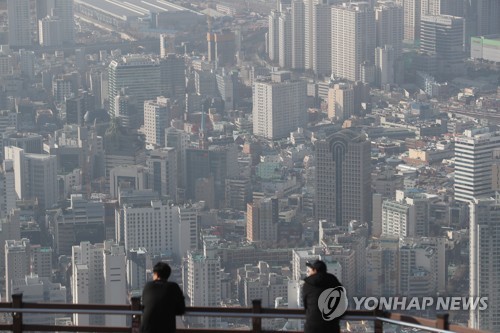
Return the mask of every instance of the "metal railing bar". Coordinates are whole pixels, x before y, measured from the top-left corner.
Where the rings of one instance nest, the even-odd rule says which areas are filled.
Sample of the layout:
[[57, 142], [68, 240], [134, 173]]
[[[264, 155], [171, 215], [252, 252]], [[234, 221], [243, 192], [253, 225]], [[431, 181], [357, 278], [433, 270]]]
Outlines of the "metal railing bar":
[[24, 333], [28, 331], [34, 332], [38, 331], [51, 332], [57, 331], [76, 332], [105, 332], [130, 333], [130, 327], [117, 327], [95, 326], [76, 326], [52, 325], [30, 324], [23, 324], [22, 328]]
[[76, 313], [87, 314], [98, 314], [121, 315], [141, 315], [142, 313], [141, 311], [123, 310], [102, 310], [80, 309], [57, 309], [29, 308], [0, 308], [0, 312], [8, 313], [12, 312], [21, 313], [37, 313], [72, 314]]
[[386, 318], [382, 317], [375, 317], [376, 320], [379, 320], [385, 323], [391, 324], [399, 326], [403, 326], [408, 327], [420, 329], [425, 331], [429, 331], [437, 333], [454, 333], [453, 331], [440, 329], [433, 327], [426, 326], [418, 324], [411, 323], [406, 321], [400, 321]]

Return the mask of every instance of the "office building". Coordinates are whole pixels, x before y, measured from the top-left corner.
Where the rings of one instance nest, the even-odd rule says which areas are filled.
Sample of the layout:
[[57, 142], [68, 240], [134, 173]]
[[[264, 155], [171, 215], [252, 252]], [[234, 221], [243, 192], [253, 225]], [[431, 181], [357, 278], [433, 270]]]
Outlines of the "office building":
[[74, 7], [74, 0], [54, 0], [54, 15], [58, 17], [60, 21], [61, 27], [61, 39], [64, 44], [73, 44], [75, 41], [75, 27], [73, 5]]
[[144, 125], [143, 130], [145, 134], [146, 142], [157, 147], [162, 147], [165, 142], [165, 130], [169, 125], [172, 117], [171, 110], [170, 99], [163, 97], [157, 97], [157, 100], [148, 100], [144, 101]]
[[33, 79], [35, 75], [35, 60], [36, 62], [35, 54], [33, 51], [29, 51], [24, 49], [20, 49], [19, 52], [19, 64], [21, 72], [21, 76], [22, 75], [30, 79]]
[[7, 3], [8, 29], [9, 46], [16, 47], [31, 46], [31, 33], [30, 10], [30, 0], [8, 0]]
[[469, 295], [473, 297], [488, 297], [488, 305], [487, 309], [471, 309], [469, 315], [469, 326], [474, 329], [492, 331], [492, 332], [500, 330], [500, 323], [498, 319], [500, 315], [500, 304], [498, 300], [498, 294], [495, 290], [498, 288], [500, 273], [500, 268], [496, 263], [500, 260], [498, 247], [499, 247], [498, 237], [500, 237], [500, 204], [497, 196], [495, 199], [491, 198], [487, 199], [475, 199], [469, 204], [470, 214], [470, 234], [469, 265], [470, 269], [469, 274]]
[[422, 15], [421, 19], [420, 46], [420, 51], [424, 54], [431, 57], [435, 57], [437, 62], [438, 73], [445, 75], [454, 75], [463, 72], [463, 63], [464, 59], [463, 44], [463, 40], [465, 24], [465, 20], [462, 18], [444, 15], [433, 16], [427, 15]]
[[492, 36], [487, 36], [471, 37], [471, 48], [470, 57], [473, 59], [480, 59], [495, 62], [500, 62], [500, 53], [497, 51], [500, 47], [500, 35], [490, 35]]
[[253, 106], [253, 135], [271, 140], [287, 137], [293, 131], [305, 124], [307, 115], [305, 103], [306, 101], [306, 82], [290, 80], [290, 72], [276, 72], [272, 74], [272, 80], [265, 79], [254, 82]]
[[277, 242], [277, 236], [279, 217], [279, 207], [277, 198], [265, 198], [260, 200], [256, 200], [252, 203], [247, 203], [247, 240], [251, 242], [255, 242], [264, 247], [268, 247]]
[[39, 44], [42, 46], [61, 46], [63, 43], [63, 34], [61, 21], [58, 17], [54, 16], [47, 16], [39, 21], [38, 28], [39, 26]]
[[[103, 268], [105, 300], [105, 304], [128, 304], [126, 280], [126, 256], [124, 246], [105, 241], [105, 247], [103, 250]], [[105, 326], [112, 327], [127, 326], [127, 316], [123, 315], [106, 315], [105, 320]]]
[[207, 34], [208, 50], [208, 61], [215, 63], [217, 67], [223, 67], [234, 64], [236, 52], [236, 38], [235, 33], [226, 28], [221, 31], [217, 32], [210, 32]]
[[465, 50], [469, 52], [471, 45], [471, 38], [478, 36], [485, 36], [489, 35], [500, 34], [500, 20], [497, 19], [500, 17], [500, 2], [493, 0], [472, 0], [463, 2], [463, 13], [459, 11], [458, 15], [451, 13], [440, 13], [443, 14], [461, 16], [465, 18]]
[[493, 150], [500, 148], [500, 133], [496, 132], [491, 132], [485, 128], [480, 129], [466, 130], [463, 135], [455, 138], [455, 169], [454, 194], [455, 200], [463, 202], [471, 201], [473, 198], [488, 197], [493, 195], [492, 182]]
[[[220, 305], [221, 297], [221, 258], [217, 255], [217, 251], [208, 244], [204, 244], [204, 251], [190, 251], [184, 264], [187, 272], [183, 282], [185, 294], [189, 300], [188, 306], [197, 306], [216, 307]], [[220, 318], [208, 317], [197, 319], [193, 319], [203, 327], [212, 328], [219, 327], [220, 323]]]
[[186, 80], [185, 73], [186, 67], [184, 57], [171, 53], [164, 55], [160, 61], [160, 71], [161, 93], [164, 96], [171, 98], [179, 98], [183, 97], [186, 92]]
[[0, 218], [6, 218], [11, 211], [16, 207], [16, 198], [17, 200], [15, 189], [15, 173], [12, 160], [7, 160], [3, 162], [2, 167], [0, 171]]
[[177, 156], [177, 186], [180, 188], [185, 189], [186, 183], [186, 150], [188, 147], [190, 141], [190, 137], [188, 133], [184, 131], [177, 129], [173, 127], [168, 127], [170, 128], [165, 129], [165, 147], [174, 148], [176, 152]]
[[148, 175], [149, 188], [158, 193], [160, 197], [167, 197], [175, 202], [177, 195], [177, 166], [178, 168], [177, 158], [178, 154], [175, 148], [165, 148], [151, 151], [151, 152], [147, 159], [147, 165], [149, 170]]
[[371, 220], [370, 214], [371, 194], [370, 154], [370, 143], [365, 136], [352, 130], [344, 129], [333, 134], [325, 140], [317, 141], [316, 148], [316, 220], [324, 220], [346, 229], [350, 221], [355, 220], [363, 223]]
[[377, 47], [375, 50], [375, 82], [378, 87], [382, 88], [387, 85], [391, 85], [395, 83], [396, 79], [395, 74], [395, 69], [397, 61], [395, 49], [390, 45], [386, 45], [383, 47]]
[[26, 275], [30, 275], [31, 269], [31, 254], [30, 241], [24, 238], [20, 240], [6, 240], [4, 245], [5, 253], [5, 286], [6, 294], [5, 294], [7, 302], [12, 302], [12, 280], [23, 279]]
[[[109, 112], [110, 116], [117, 116], [116, 107], [114, 102], [122, 88], [127, 88], [127, 94], [134, 98], [137, 106], [142, 106], [145, 100], [154, 99], [161, 95], [161, 75], [160, 66], [158, 61], [149, 57], [141, 55], [128, 55], [116, 60], [111, 61], [108, 70], [108, 96], [110, 103]], [[138, 109], [140, 124], [142, 124], [143, 119], [143, 109], [139, 107]]]
[[414, 191], [404, 191], [396, 190], [396, 200], [384, 200], [382, 207], [382, 236], [409, 237], [424, 237], [429, 236], [430, 203], [425, 194]]
[[146, 270], [147, 266], [147, 261], [149, 257], [146, 248], [137, 248], [128, 250], [127, 254], [126, 269], [127, 279], [126, 279], [129, 292], [134, 291], [142, 291], [143, 288], [147, 281], [147, 274]]
[[337, 121], [342, 121], [348, 119], [355, 114], [355, 105], [354, 88], [350, 84], [344, 83], [338, 83], [328, 90], [328, 118], [333, 119]]
[[383, 237], [371, 240], [366, 250], [366, 294], [376, 296], [390, 296], [394, 295], [395, 291], [399, 290], [399, 279], [395, 278], [399, 276], [399, 239], [396, 237]]
[[15, 187], [18, 198], [25, 199], [37, 199], [40, 206], [46, 209], [51, 208], [58, 200], [57, 175], [57, 156], [38, 154], [26, 154], [23, 149], [11, 146], [5, 148], [5, 160], [13, 160], [13, 166], [15, 177]]
[[140, 165], [125, 165], [121, 166], [118, 166], [112, 169], [109, 174], [110, 184], [110, 194], [112, 198], [118, 198], [121, 191], [129, 189], [136, 190], [143, 190], [148, 188], [148, 168], [144, 166]]
[[361, 65], [365, 62], [372, 64], [374, 63], [374, 53], [376, 40], [375, 17], [374, 11], [367, 3], [363, 2], [358, 3], [354, 2], [352, 3], [345, 3], [341, 6], [333, 6], [331, 13], [331, 25], [332, 31], [331, 42], [332, 66], [331, 64], [332, 75], [352, 81], [356, 81], [361, 80]]

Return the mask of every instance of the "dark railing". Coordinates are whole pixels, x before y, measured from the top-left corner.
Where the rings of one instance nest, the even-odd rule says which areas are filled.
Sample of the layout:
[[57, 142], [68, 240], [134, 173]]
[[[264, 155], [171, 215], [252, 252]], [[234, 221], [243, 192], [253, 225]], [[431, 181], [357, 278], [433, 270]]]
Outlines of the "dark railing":
[[[139, 333], [141, 314], [140, 298], [132, 297], [130, 305], [69, 304], [53, 303], [26, 303], [22, 301], [22, 294], [12, 295], [12, 303], [0, 303], [0, 312], [12, 314], [12, 324], [0, 323], [0, 330], [18, 333], [32, 331], [52, 332], [56, 331], [65, 332], [116, 332]], [[284, 318], [299, 319], [305, 319], [304, 309], [262, 308], [260, 300], [253, 300], [253, 307], [232, 307], [226, 308], [204, 307], [188, 307], [185, 316], [218, 317], [234, 317], [251, 319], [251, 330], [243, 330], [195, 328], [178, 328], [176, 332], [185, 333], [205, 333], [212, 332], [229, 333], [234, 332], [261, 333], [279, 333], [279, 331], [262, 329], [262, 319]], [[384, 332], [384, 323], [423, 330], [427, 332], [446, 333], [456, 332], [461, 333], [483, 333], [485, 332], [462, 326], [449, 324], [448, 314], [439, 314], [435, 320], [376, 310], [374, 311], [347, 311], [341, 320], [350, 321], [374, 321], [373, 332], [380, 333]], [[118, 315], [131, 316], [131, 325], [126, 327], [45, 325], [39, 324], [23, 324], [23, 313], [81, 314]]]

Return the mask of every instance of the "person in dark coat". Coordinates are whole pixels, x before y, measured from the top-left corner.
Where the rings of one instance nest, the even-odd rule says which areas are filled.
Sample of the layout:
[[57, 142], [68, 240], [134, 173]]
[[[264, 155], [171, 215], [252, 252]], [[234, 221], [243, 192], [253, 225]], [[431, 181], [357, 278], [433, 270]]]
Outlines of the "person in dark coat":
[[328, 273], [326, 264], [320, 260], [306, 263], [307, 269], [307, 277], [303, 280], [305, 281], [302, 292], [303, 304], [306, 311], [306, 318], [304, 328], [304, 333], [317, 333], [321, 332], [330, 333], [340, 333], [340, 322], [339, 318], [328, 320], [324, 320], [322, 309], [319, 308], [318, 301], [323, 291], [332, 288], [342, 287], [342, 286], [338, 279], [332, 274]]
[[178, 284], [174, 282], [169, 282], [168, 279], [171, 273], [171, 268], [167, 263], [159, 262], [153, 267], [153, 281], [149, 281], [144, 287], [142, 296], [143, 314], [141, 321], [141, 333], [176, 333], [176, 315], [182, 315], [185, 311], [185, 305], [184, 296]]

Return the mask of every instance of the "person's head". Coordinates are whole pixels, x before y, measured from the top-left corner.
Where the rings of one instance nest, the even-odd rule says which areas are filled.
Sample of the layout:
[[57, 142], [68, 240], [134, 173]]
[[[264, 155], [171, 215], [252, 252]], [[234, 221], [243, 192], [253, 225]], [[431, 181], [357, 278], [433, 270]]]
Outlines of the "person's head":
[[171, 274], [171, 270], [170, 266], [166, 263], [162, 262], [158, 262], [153, 268], [153, 279], [156, 280], [167, 280]]
[[327, 267], [325, 263], [323, 261], [319, 260], [315, 260], [315, 261], [306, 263], [307, 269], [307, 276], [310, 276], [319, 273], [326, 273], [327, 271]]

